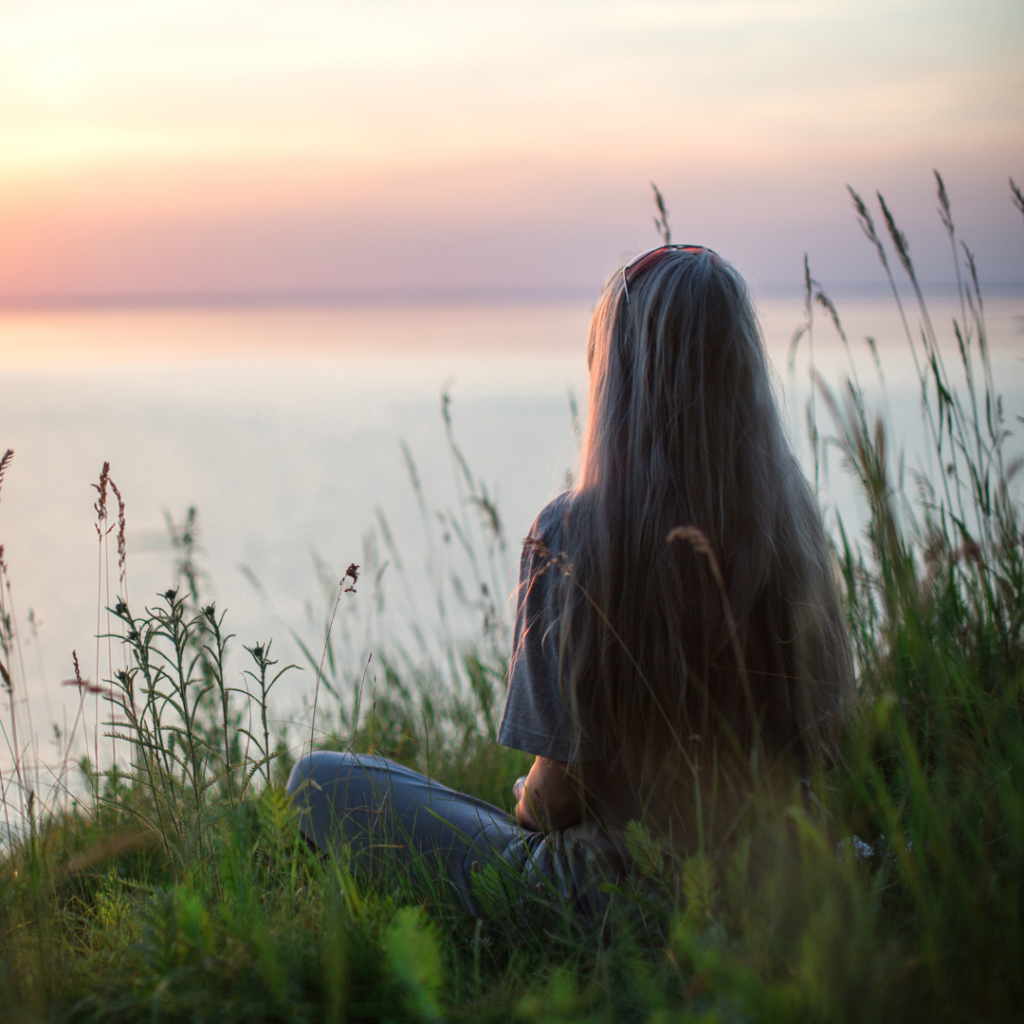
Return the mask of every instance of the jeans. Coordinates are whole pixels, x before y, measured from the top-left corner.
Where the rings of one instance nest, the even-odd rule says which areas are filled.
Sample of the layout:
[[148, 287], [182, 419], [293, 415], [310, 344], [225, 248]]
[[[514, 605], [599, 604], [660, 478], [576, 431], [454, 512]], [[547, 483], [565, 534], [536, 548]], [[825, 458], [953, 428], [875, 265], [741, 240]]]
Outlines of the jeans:
[[295, 764], [286, 788], [300, 809], [299, 830], [318, 850], [347, 847], [355, 870], [378, 877], [397, 870], [421, 887], [430, 879], [450, 887], [473, 915], [481, 916], [481, 884], [473, 876], [490, 868], [490, 891], [512, 878], [567, 905], [589, 917], [604, 906], [599, 882], [621, 876], [625, 869], [621, 850], [594, 826], [584, 825], [545, 834], [525, 830], [509, 814], [482, 800], [453, 790], [413, 770], [375, 755], [315, 751]]

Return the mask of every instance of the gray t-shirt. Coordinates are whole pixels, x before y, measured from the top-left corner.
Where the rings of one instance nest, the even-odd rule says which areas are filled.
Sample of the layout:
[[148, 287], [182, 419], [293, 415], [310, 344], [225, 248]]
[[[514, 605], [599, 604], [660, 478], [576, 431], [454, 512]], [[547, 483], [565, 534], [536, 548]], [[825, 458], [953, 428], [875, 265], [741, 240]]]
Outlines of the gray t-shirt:
[[[568, 495], [563, 494], [547, 505], [540, 513], [530, 530], [530, 537], [542, 542], [555, 558], [538, 553], [531, 545], [524, 545], [520, 565], [520, 576], [508, 689], [497, 741], [509, 747], [562, 762], [570, 761], [573, 724], [559, 685], [559, 641], [557, 599], [562, 573], [560, 560], [562, 524], [568, 505]], [[576, 760], [581, 763], [599, 760], [595, 746], [584, 737]]]

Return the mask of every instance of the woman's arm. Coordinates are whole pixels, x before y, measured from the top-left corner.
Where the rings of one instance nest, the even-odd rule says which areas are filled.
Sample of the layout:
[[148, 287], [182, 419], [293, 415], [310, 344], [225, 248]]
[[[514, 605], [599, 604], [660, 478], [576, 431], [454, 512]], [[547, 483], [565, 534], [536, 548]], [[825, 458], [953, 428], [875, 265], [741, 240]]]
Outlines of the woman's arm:
[[567, 763], [537, 756], [527, 776], [514, 813], [521, 825], [528, 830], [541, 831], [564, 828], [579, 823], [583, 815], [583, 803], [576, 775]]

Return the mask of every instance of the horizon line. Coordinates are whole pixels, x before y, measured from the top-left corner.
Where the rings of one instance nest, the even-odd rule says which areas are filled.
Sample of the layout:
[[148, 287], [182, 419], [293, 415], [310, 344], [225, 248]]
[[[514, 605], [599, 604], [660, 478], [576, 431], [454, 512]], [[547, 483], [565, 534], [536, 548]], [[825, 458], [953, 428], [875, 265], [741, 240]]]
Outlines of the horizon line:
[[[522, 302], [540, 302], [597, 301], [601, 286], [572, 286], [550, 287], [508, 286], [504, 287], [445, 287], [334, 289], [246, 289], [207, 291], [201, 290], [39, 294], [33, 295], [0, 295], [0, 312], [41, 312], [150, 309], [203, 309], [317, 307], [379, 307], [385, 305], [492, 305]], [[867, 297], [892, 293], [888, 281], [837, 281], [829, 286], [831, 294]], [[747, 281], [754, 297], [803, 297], [803, 283], [753, 282]], [[1005, 297], [1024, 296], [1024, 279], [988, 283], [981, 294]], [[956, 294], [955, 282], [921, 282], [925, 295], [943, 296]]]

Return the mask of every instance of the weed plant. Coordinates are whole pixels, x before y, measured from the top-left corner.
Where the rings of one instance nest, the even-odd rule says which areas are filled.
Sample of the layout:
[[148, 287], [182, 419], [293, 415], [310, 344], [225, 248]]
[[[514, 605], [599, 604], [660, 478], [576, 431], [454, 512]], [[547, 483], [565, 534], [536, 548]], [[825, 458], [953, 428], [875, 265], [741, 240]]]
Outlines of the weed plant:
[[[629, 829], [636, 874], [613, 892], [604, 921], [585, 923], [552, 899], [481, 877], [482, 920], [468, 916], [436, 879], [414, 889], [407, 870], [370, 880], [353, 872], [343, 852], [318, 858], [301, 839], [282, 782], [291, 755], [267, 725], [268, 700], [281, 672], [268, 643], [249, 646], [248, 688], [228, 686], [225, 615], [203, 601], [191, 518], [173, 532], [181, 555], [177, 585], [140, 612], [129, 607], [121, 544], [117, 592], [103, 633], [120, 651], [104, 684], [88, 683], [76, 663], [75, 686], [103, 712], [119, 760], [100, 771], [98, 739], [83, 765], [89, 792], [60, 792], [41, 807], [14, 711], [23, 680], [13, 608], [0, 548], [0, 661], [12, 718], [4, 730], [13, 764], [4, 781], [5, 841], [0, 868], [0, 1006], [5, 1020], [241, 1020], [808, 1021], [1018, 1019], [1024, 995], [1024, 551], [1009, 428], [994, 379], [975, 260], [957, 237], [945, 188], [936, 174], [940, 212], [957, 268], [960, 310], [945, 346], [931, 321], [905, 238], [880, 194], [881, 233], [861, 196], [851, 193], [857, 216], [890, 281], [917, 369], [922, 411], [939, 472], [917, 472], [913, 497], [894, 474], [891, 429], [870, 407], [854, 370], [837, 391], [819, 377], [809, 420], [816, 459], [828, 444], [837, 448], [868, 509], [868, 526], [858, 538], [837, 521], [833, 547], [857, 663], [858, 691], [835, 769], [813, 781], [813, 801], [796, 794], [759, 798], [728, 847], [668, 860], [640, 824]], [[506, 544], [498, 511], [454, 443], [447, 395], [441, 404], [461, 494], [457, 509], [432, 515], [410, 454], [408, 467], [427, 531], [435, 599], [433, 636], [414, 622], [411, 646], [354, 637], [343, 603], [355, 601], [356, 566], [332, 589], [322, 632], [300, 644], [320, 702], [302, 744], [382, 753], [506, 807], [525, 758], [496, 745], [495, 730], [509, 652], [498, 605], [506, 582]], [[400, 557], [383, 516], [364, 550], [359, 598], [377, 603], [385, 554]], [[806, 267], [806, 321], [793, 340], [795, 357], [813, 334], [819, 309], [850, 351], [838, 310]], [[475, 637], [460, 629], [452, 605], [480, 616]], [[461, 551], [468, 572], [452, 585], [450, 548]], [[113, 530], [97, 502], [101, 558]], [[904, 306], [896, 270], [907, 276], [915, 309]], [[1014, 204], [1024, 215], [1024, 197], [1011, 181]]]

